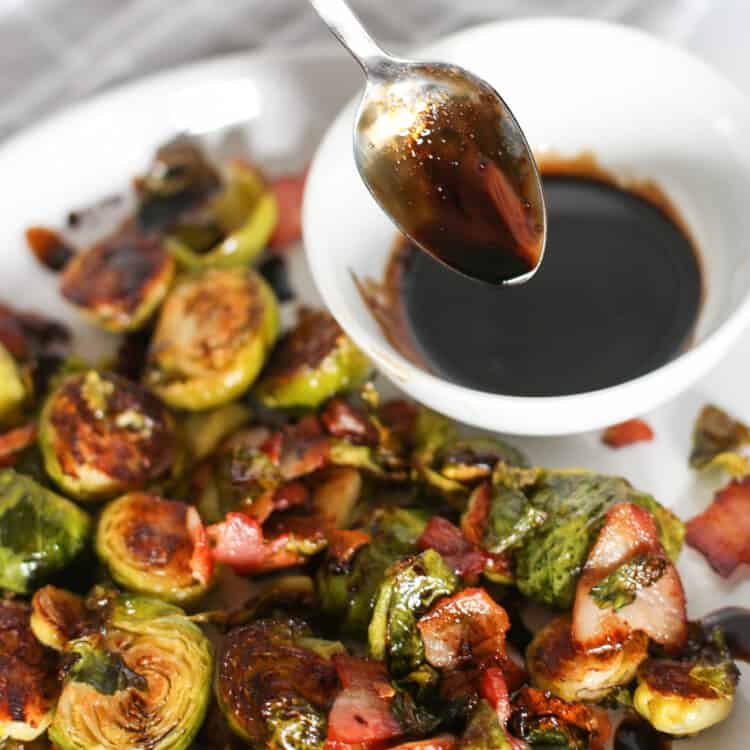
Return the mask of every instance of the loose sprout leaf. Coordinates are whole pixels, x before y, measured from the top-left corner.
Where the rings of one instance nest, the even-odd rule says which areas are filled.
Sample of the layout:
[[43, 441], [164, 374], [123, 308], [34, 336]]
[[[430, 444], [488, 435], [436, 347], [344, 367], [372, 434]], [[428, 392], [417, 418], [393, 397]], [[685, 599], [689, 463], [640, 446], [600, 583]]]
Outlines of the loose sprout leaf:
[[651, 556], [639, 556], [625, 562], [605, 577], [591, 589], [590, 594], [600, 608], [617, 610], [634, 602], [638, 591], [642, 588], [650, 586], [658, 581], [664, 573], [668, 563], [664, 558]]
[[146, 679], [127, 667], [120, 654], [103, 650], [98, 650], [86, 640], [72, 643], [69, 651], [78, 657], [72, 668], [68, 672], [68, 678], [73, 681], [84, 683], [94, 688], [99, 694], [110, 696], [117, 692], [131, 687], [144, 691], [147, 687]]
[[505, 730], [500, 723], [496, 712], [486, 700], [481, 700], [471, 714], [463, 734], [459, 740], [458, 746], [460, 750], [512, 750], [512, 746], [506, 734]]
[[714, 570], [723, 577], [729, 577], [741, 563], [750, 564], [750, 477], [732, 482], [716, 494], [712, 503], [704, 512], [687, 522], [687, 543], [702, 553]]
[[737, 452], [741, 447], [750, 444], [750, 428], [721, 409], [710, 404], [703, 407], [696, 420], [693, 435], [693, 445], [689, 460], [690, 466], [696, 469], [722, 468], [735, 477], [744, 477], [750, 469], [750, 463], [747, 458]]

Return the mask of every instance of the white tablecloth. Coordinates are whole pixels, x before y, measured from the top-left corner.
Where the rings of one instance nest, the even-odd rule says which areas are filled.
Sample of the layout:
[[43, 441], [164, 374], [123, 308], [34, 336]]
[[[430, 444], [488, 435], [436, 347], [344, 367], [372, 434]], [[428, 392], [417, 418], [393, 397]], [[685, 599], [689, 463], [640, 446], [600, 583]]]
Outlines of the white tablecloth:
[[[202, 57], [254, 48], [298, 46], [326, 39], [327, 32], [304, 0], [0, 0], [0, 138], [74, 99], [79, 98], [117, 82]], [[611, 19], [638, 26], [695, 48], [744, 82], [745, 71], [750, 65], [746, 31], [750, 22], [750, 0], [352, 0], [354, 5], [377, 37], [402, 45], [432, 39], [438, 35], [489, 19], [545, 14], [577, 15]]]

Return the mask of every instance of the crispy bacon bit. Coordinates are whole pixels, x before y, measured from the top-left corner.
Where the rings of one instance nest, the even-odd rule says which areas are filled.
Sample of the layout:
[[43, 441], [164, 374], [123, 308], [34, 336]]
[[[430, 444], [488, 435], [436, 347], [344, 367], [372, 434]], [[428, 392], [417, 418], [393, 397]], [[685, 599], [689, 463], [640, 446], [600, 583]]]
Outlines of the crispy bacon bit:
[[383, 423], [391, 430], [398, 435], [407, 435], [412, 432], [419, 414], [418, 408], [411, 402], [401, 399], [392, 399], [381, 405], [379, 409], [379, 416]]
[[321, 468], [327, 463], [330, 450], [330, 443], [328, 437], [323, 434], [320, 422], [315, 415], [308, 415], [299, 421], [296, 425], [285, 428], [279, 461], [279, 465], [282, 476], [286, 479], [294, 479], [311, 473]]
[[[624, 642], [633, 630], [641, 630], [654, 640], [668, 648], [678, 648], [686, 641], [687, 625], [684, 591], [678, 573], [666, 556], [658, 537], [655, 520], [649, 512], [633, 504], [619, 503], [610, 509], [597, 539], [591, 550], [577, 587], [572, 626], [574, 640], [586, 648]], [[635, 600], [617, 610], [601, 608], [591, 595], [592, 588], [624, 563], [641, 556], [649, 556], [663, 562], [663, 573], [652, 583], [635, 590]]]
[[428, 523], [423, 533], [417, 541], [418, 550], [433, 549], [441, 555], [449, 566], [459, 575], [466, 579], [476, 580], [479, 574], [483, 571], [488, 560], [487, 554], [468, 541], [459, 528], [443, 517], [433, 516]]
[[211, 580], [213, 573], [214, 559], [208, 541], [208, 536], [197, 509], [192, 506], [188, 506], [186, 516], [186, 522], [187, 530], [193, 545], [193, 551], [189, 563], [194, 579], [203, 585], [207, 585]]
[[750, 564], [750, 476], [744, 479], [733, 481], [715, 495], [713, 502], [703, 513], [688, 521], [686, 540], [689, 545], [701, 552], [714, 570], [723, 577], [729, 577], [741, 563]]
[[483, 668], [501, 665], [505, 658], [505, 635], [510, 626], [508, 614], [482, 588], [468, 588], [453, 596], [443, 599], [418, 621], [417, 625], [424, 643], [426, 660], [433, 666], [442, 669], [455, 669], [470, 664]]
[[395, 690], [391, 684], [386, 669], [382, 663], [345, 655], [335, 655], [334, 662], [343, 689], [335, 699], [328, 720], [327, 748], [330, 743], [361, 744], [366, 748], [402, 735], [402, 729], [390, 709]]
[[30, 356], [51, 356], [63, 355], [66, 351], [71, 338], [70, 332], [66, 327], [59, 323], [34, 313], [25, 313], [17, 311], [6, 305], [0, 304], [0, 342], [15, 358], [20, 359]]
[[480, 680], [480, 695], [489, 702], [496, 712], [501, 726], [505, 727], [510, 718], [511, 710], [508, 689], [505, 678], [501, 669], [494, 667], [486, 670], [483, 674]]
[[280, 432], [272, 432], [260, 447], [261, 452], [265, 453], [274, 464], [279, 465], [283, 443], [283, 434]]
[[35, 422], [32, 421], [4, 433], [0, 435], [0, 467], [13, 465], [17, 459], [18, 454], [25, 449], [35, 441], [37, 434], [37, 428]]
[[321, 419], [328, 433], [335, 437], [342, 438], [359, 445], [377, 445], [379, 436], [377, 430], [367, 417], [342, 399], [336, 398], [329, 402], [321, 415]]
[[350, 561], [358, 550], [363, 546], [370, 543], [371, 539], [370, 535], [366, 532], [358, 529], [344, 530], [346, 529], [332, 529], [326, 533], [328, 541], [328, 556], [335, 565], [344, 566]]
[[654, 432], [647, 422], [641, 419], [635, 418], [616, 424], [612, 425], [605, 430], [602, 437], [602, 442], [613, 448], [620, 448], [634, 443], [654, 440]]
[[447, 734], [442, 734], [432, 738], [399, 744], [389, 750], [454, 750], [457, 743], [456, 739], [453, 735]]
[[224, 521], [207, 527], [206, 532], [213, 545], [213, 557], [216, 562], [227, 564], [240, 574], [257, 574], [299, 564], [304, 560], [301, 555], [287, 549], [289, 538], [286, 533], [268, 540], [264, 538], [263, 529], [258, 521], [243, 513], [227, 513]]
[[53, 271], [59, 271], [63, 269], [74, 255], [74, 251], [57, 232], [48, 228], [34, 225], [26, 230], [26, 239], [30, 249], [40, 263]]
[[526, 686], [521, 689], [516, 695], [513, 702], [514, 711], [519, 713], [521, 722], [530, 718], [551, 718], [555, 724], [560, 723], [580, 729], [588, 735], [588, 746], [593, 750], [601, 750], [606, 744], [611, 732], [611, 726], [607, 713], [602, 709], [581, 703], [570, 703], [554, 696], [550, 693]]
[[277, 251], [281, 251], [301, 239], [301, 212], [302, 200], [307, 170], [298, 175], [286, 176], [272, 181], [270, 186], [277, 200], [279, 212], [278, 222], [269, 242], [270, 247]]
[[465, 537], [474, 545], [481, 546], [489, 515], [492, 490], [490, 484], [485, 482], [476, 488], [471, 494], [467, 508], [461, 519], [461, 529]]

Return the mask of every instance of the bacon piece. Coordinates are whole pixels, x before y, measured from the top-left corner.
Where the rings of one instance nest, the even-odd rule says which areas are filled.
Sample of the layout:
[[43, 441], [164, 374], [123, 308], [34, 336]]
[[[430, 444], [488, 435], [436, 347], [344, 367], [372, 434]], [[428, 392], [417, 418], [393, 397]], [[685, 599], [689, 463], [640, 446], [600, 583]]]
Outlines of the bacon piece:
[[37, 435], [37, 428], [35, 422], [32, 421], [8, 431], [0, 435], [0, 467], [13, 465], [17, 458], [17, 454], [25, 449], [33, 443]]
[[602, 436], [602, 442], [613, 448], [618, 448], [639, 442], [649, 441], [653, 440], [654, 432], [647, 422], [641, 419], [635, 418], [616, 424], [612, 425], [606, 429]]
[[417, 626], [423, 639], [426, 659], [432, 666], [442, 669], [455, 669], [470, 664], [484, 668], [502, 663], [505, 659], [505, 635], [510, 626], [508, 614], [482, 588], [468, 588], [453, 596], [441, 600], [425, 615], [418, 621]]
[[308, 415], [302, 419], [295, 425], [285, 429], [279, 459], [279, 465], [282, 476], [287, 480], [297, 478], [311, 473], [324, 466], [328, 460], [330, 449], [330, 443], [328, 437], [324, 435], [320, 422], [315, 415]]
[[359, 445], [377, 445], [379, 438], [377, 429], [368, 418], [342, 399], [336, 398], [329, 402], [321, 415], [321, 420], [329, 434], [335, 437], [342, 438]]
[[501, 725], [505, 727], [510, 718], [511, 710], [508, 689], [505, 678], [501, 669], [494, 667], [486, 670], [482, 675], [480, 682], [480, 695], [487, 700], [496, 712]]
[[361, 745], [366, 748], [397, 737], [402, 734], [402, 729], [390, 709], [395, 690], [391, 684], [385, 667], [382, 663], [341, 654], [334, 657], [334, 663], [343, 688], [334, 701], [328, 719], [327, 747], [332, 743], [344, 743], [348, 745]]
[[484, 569], [488, 560], [486, 553], [469, 542], [462, 533], [460, 529], [443, 517], [433, 515], [417, 542], [418, 550], [433, 549], [439, 553], [450, 567], [459, 575], [465, 578], [475, 580]]
[[279, 213], [278, 223], [269, 241], [270, 247], [277, 251], [282, 251], [293, 243], [299, 241], [302, 235], [301, 212], [303, 194], [307, 170], [300, 174], [281, 177], [272, 181], [270, 187], [276, 197]]
[[456, 739], [453, 735], [447, 734], [441, 734], [432, 738], [403, 743], [389, 749], [392, 750], [454, 750], [457, 743]]
[[[642, 630], [652, 639], [668, 648], [679, 648], [687, 638], [687, 625], [684, 590], [676, 569], [668, 559], [659, 540], [655, 520], [649, 512], [633, 504], [619, 503], [610, 509], [597, 539], [590, 552], [577, 586], [572, 625], [573, 639], [587, 649], [597, 646], [624, 642], [633, 630]], [[610, 608], [600, 608], [590, 594], [593, 587], [623, 564], [640, 556], [650, 556], [663, 561], [663, 573], [653, 584], [636, 589], [635, 600], [616, 611]]]
[[328, 554], [330, 559], [337, 565], [346, 565], [361, 547], [367, 544], [371, 541], [371, 536], [367, 532], [357, 529], [345, 530], [347, 529], [332, 529], [326, 533], [328, 541]]
[[704, 512], [687, 522], [687, 531], [686, 540], [689, 545], [701, 552], [714, 570], [723, 577], [729, 577], [741, 563], [750, 564], [750, 476], [740, 480], [734, 480], [716, 494], [712, 503]]
[[419, 408], [413, 403], [404, 399], [392, 399], [381, 405], [379, 409], [379, 415], [384, 425], [398, 435], [407, 435], [412, 432], [419, 414]]
[[42, 226], [32, 226], [27, 229], [25, 233], [28, 246], [39, 262], [51, 270], [56, 272], [62, 270], [76, 253], [65, 241], [58, 232]]
[[197, 509], [189, 505], [186, 515], [186, 522], [187, 530], [193, 544], [193, 550], [189, 564], [194, 577], [201, 585], [207, 585], [213, 576], [214, 560], [208, 541], [208, 536]]

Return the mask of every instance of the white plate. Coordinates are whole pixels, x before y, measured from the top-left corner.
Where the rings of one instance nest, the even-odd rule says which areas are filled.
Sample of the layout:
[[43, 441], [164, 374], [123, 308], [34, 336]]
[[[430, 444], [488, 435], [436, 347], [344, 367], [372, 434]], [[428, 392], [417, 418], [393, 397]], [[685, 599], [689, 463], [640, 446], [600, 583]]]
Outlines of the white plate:
[[[359, 84], [359, 70], [340, 52], [319, 50], [295, 54], [240, 56], [199, 64], [130, 85], [70, 109], [0, 145], [0, 166], [4, 215], [0, 228], [0, 299], [68, 320], [76, 328], [80, 347], [93, 354], [107, 342], [73, 315], [56, 293], [56, 277], [40, 268], [25, 247], [23, 231], [30, 223], [61, 223], [69, 210], [127, 188], [129, 179], [143, 168], [156, 146], [180, 129], [203, 131], [234, 120], [247, 120], [245, 131], [254, 154], [261, 162], [276, 170], [297, 166], [309, 158], [326, 125]], [[512, 439], [537, 463], [553, 466], [583, 466], [603, 472], [622, 474], [688, 519], [710, 502], [712, 487], [686, 468], [693, 416], [706, 401], [713, 401], [750, 421], [750, 397], [746, 380], [750, 361], [750, 335], [746, 335], [718, 369], [672, 403], [646, 416], [656, 432], [655, 442], [615, 451], [602, 447], [596, 433], [568, 437]], [[750, 605], [750, 581], [746, 567], [727, 582], [716, 576], [698, 554], [686, 548], [679, 565], [687, 591], [690, 616], [697, 617], [717, 607], [732, 604]], [[735, 709], [729, 720], [698, 738], [679, 745], [687, 750], [745, 750], [750, 732], [750, 683], [741, 682]], [[303, 299], [317, 302], [301, 253], [294, 258], [293, 280]], [[750, 682], [750, 669], [740, 666]]]

